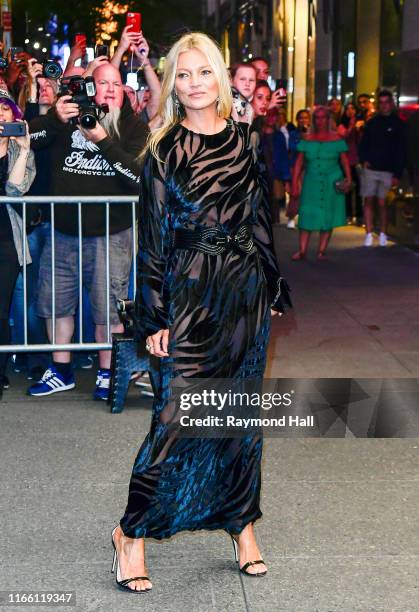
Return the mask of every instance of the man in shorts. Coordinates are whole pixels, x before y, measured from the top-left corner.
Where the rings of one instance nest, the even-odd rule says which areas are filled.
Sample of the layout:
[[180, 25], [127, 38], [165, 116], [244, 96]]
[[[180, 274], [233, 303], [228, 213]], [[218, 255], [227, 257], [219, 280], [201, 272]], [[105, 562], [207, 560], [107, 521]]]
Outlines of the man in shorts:
[[359, 156], [363, 169], [361, 175], [361, 195], [364, 199], [364, 214], [366, 229], [365, 246], [369, 247], [373, 245], [373, 234], [374, 202], [377, 198], [379, 209], [379, 219], [380, 225], [379, 246], [387, 246], [387, 220], [386, 197], [391, 188], [398, 185], [403, 171], [405, 156], [403, 123], [394, 110], [393, 97], [391, 91], [383, 90], [378, 94], [378, 106], [377, 113], [365, 124], [364, 131], [359, 148]]
[[[104, 195], [132, 195], [134, 201], [138, 197], [140, 168], [138, 156], [145, 144], [148, 128], [133, 112], [128, 100], [125, 96], [119, 71], [103, 57], [93, 74], [96, 87], [96, 104], [108, 104], [109, 112], [90, 129], [75, 124], [71, 120], [78, 117], [80, 110], [69, 95], [61, 96], [47, 115], [32, 120], [30, 127], [33, 148], [51, 147], [51, 195], [87, 195], [97, 197], [97, 203], [82, 205], [81, 267], [83, 285], [87, 288], [95, 330], [97, 343], [107, 343], [107, 312], [109, 308], [110, 332], [123, 331], [116, 309], [116, 300], [127, 296], [133, 251], [132, 228], [132, 210], [130, 204], [110, 205], [109, 216], [109, 304], [107, 304], [106, 245], [106, 216]], [[57, 344], [71, 344], [74, 332], [75, 315], [79, 300], [79, 225], [77, 204], [56, 204], [55, 209], [55, 332]], [[75, 387], [70, 351], [55, 351], [53, 361], [40, 380], [29, 388], [28, 393], [36, 397], [69, 390]], [[37, 314], [46, 320], [48, 336], [52, 342], [52, 239], [49, 235], [42, 254], [40, 266]], [[107, 400], [109, 396], [111, 351], [99, 351], [99, 368], [93, 398], [97, 400]]]

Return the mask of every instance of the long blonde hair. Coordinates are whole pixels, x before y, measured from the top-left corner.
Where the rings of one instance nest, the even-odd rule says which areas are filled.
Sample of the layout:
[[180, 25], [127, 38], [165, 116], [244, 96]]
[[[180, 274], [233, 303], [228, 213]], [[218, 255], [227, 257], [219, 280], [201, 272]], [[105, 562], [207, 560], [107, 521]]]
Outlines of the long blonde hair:
[[184, 52], [194, 49], [201, 51], [207, 58], [209, 64], [213, 70], [219, 86], [219, 93], [217, 105], [217, 112], [219, 117], [226, 118], [230, 116], [232, 108], [232, 96], [229, 75], [221, 53], [217, 44], [206, 34], [199, 32], [193, 32], [184, 35], [172, 46], [166, 58], [160, 101], [157, 114], [162, 120], [162, 125], [151, 133], [144, 154], [149, 150], [154, 157], [159, 159], [158, 150], [159, 143], [171, 129], [183, 119], [184, 114], [175, 103], [175, 85], [176, 71], [179, 55]]

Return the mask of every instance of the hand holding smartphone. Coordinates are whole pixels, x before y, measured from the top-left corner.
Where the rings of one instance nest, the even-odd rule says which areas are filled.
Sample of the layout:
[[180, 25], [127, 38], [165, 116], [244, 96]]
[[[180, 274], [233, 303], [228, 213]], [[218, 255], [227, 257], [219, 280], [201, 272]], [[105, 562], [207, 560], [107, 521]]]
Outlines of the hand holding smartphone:
[[26, 126], [25, 122], [21, 121], [17, 121], [13, 122], [0, 122], [0, 137], [20, 137], [26, 135]]
[[[142, 27], [142, 14], [135, 12], [128, 12], [126, 16], [126, 28], [129, 28], [128, 31], [129, 34], [140, 34]], [[135, 50], [135, 45], [131, 44], [128, 49], [132, 52]]]
[[20, 54], [24, 53], [23, 52], [23, 48], [21, 47], [11, 47], [10, 50], [10, 60], [19, 63], [24, 60], [19, 58]]
[[95, 49], [95, 57], [98, 57], [105, 56], [109, 58], [109, 46], [107, 45], [97, 45]]
[[86, 35], [80, 33], [75, 35], [75, 44], [80, 47], [83, 51], [85, 53], [87, 42]]
[[140, 13], [134, 12], [128, 12], [126, 18], [126, 26], [132, 26], [130, 29], [130, 33], [139, 33], [142, 29], [142, 17]]
[[81, 66], [86, 67], [87, 63], [86, 49], [87, 45], [87, 39], [85, 34], [79, 33], [75, 35], [75, 46], [79, 49], [81, 53], [81, 58], [79, 55], [79, 58], [75, 63], [76, 66]]

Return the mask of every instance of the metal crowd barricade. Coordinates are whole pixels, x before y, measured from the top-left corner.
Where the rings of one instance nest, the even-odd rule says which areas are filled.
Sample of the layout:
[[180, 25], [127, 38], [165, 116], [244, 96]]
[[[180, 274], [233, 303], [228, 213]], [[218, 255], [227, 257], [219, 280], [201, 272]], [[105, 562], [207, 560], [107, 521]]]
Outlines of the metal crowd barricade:
[[[40, 196], [14, 197], [0, 196], [0, 207], [9, 204], [22, 204], [22, 233], [23, 317], [24, 343], [16, 345], [0, 345], [0, 352], [15, 353], [28, 351], [33, 352], [58, 351], [87, 351], [108, 350], [112, 349], [112, 343], [109, 308], [110, 304], [110, 284], [109, 221], [110, 205], [131, 204], [131, 224], [133, 239], [133, 293], [136, 294], [136, 259], [137, 245], [136, 222], [136, 207], [137, 199], [132, 196]], [[52, 304], [52, 336], [50, 344], [29, 344], [28, 339], [27, 284], [26, 220], [27, 216], [27, 205], [32, 204], [44, 205], [49, 203], [51, 212], [51, 249], [52, 253], [51, 272]], [[70, 204], [78, 207], [78, 231], [79, 253], [78, 261], [79, 279], [79, 333], [80, 341], [68, 344], [56, 344], [56, 317], [55, 300], [56, 294], [55, 271], [55, 207], [61, 204]], [[83, 277], [82, 272], [83, 266], [82, 243], [82, 205], [88, 205], [102, 203], [105, 208], [106, 290], [106, 302], [107, 306], [106, 319], [106, 343], [91, 343], [83, 342]], [[123, 299], [128, 296], [119, 296]]]

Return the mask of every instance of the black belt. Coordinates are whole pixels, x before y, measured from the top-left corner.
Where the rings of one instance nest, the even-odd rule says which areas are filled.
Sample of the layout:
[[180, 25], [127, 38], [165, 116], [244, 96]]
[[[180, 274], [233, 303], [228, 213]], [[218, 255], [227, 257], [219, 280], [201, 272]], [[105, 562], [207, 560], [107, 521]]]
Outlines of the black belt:
[[252, 238], [252, 229], [250, 225], [244, 224], [238, 227], [235, 233], [230, 234], [218, 227], [212, 227], [198, 228], [193, 230], [185, 229], [175, 229], [173, 249], [190, 249], [197, 250], [210, 255], [218, 255], [228, 250], [233, 250], [237, 252], [248, 253], [252, 252], [255, 248]]

